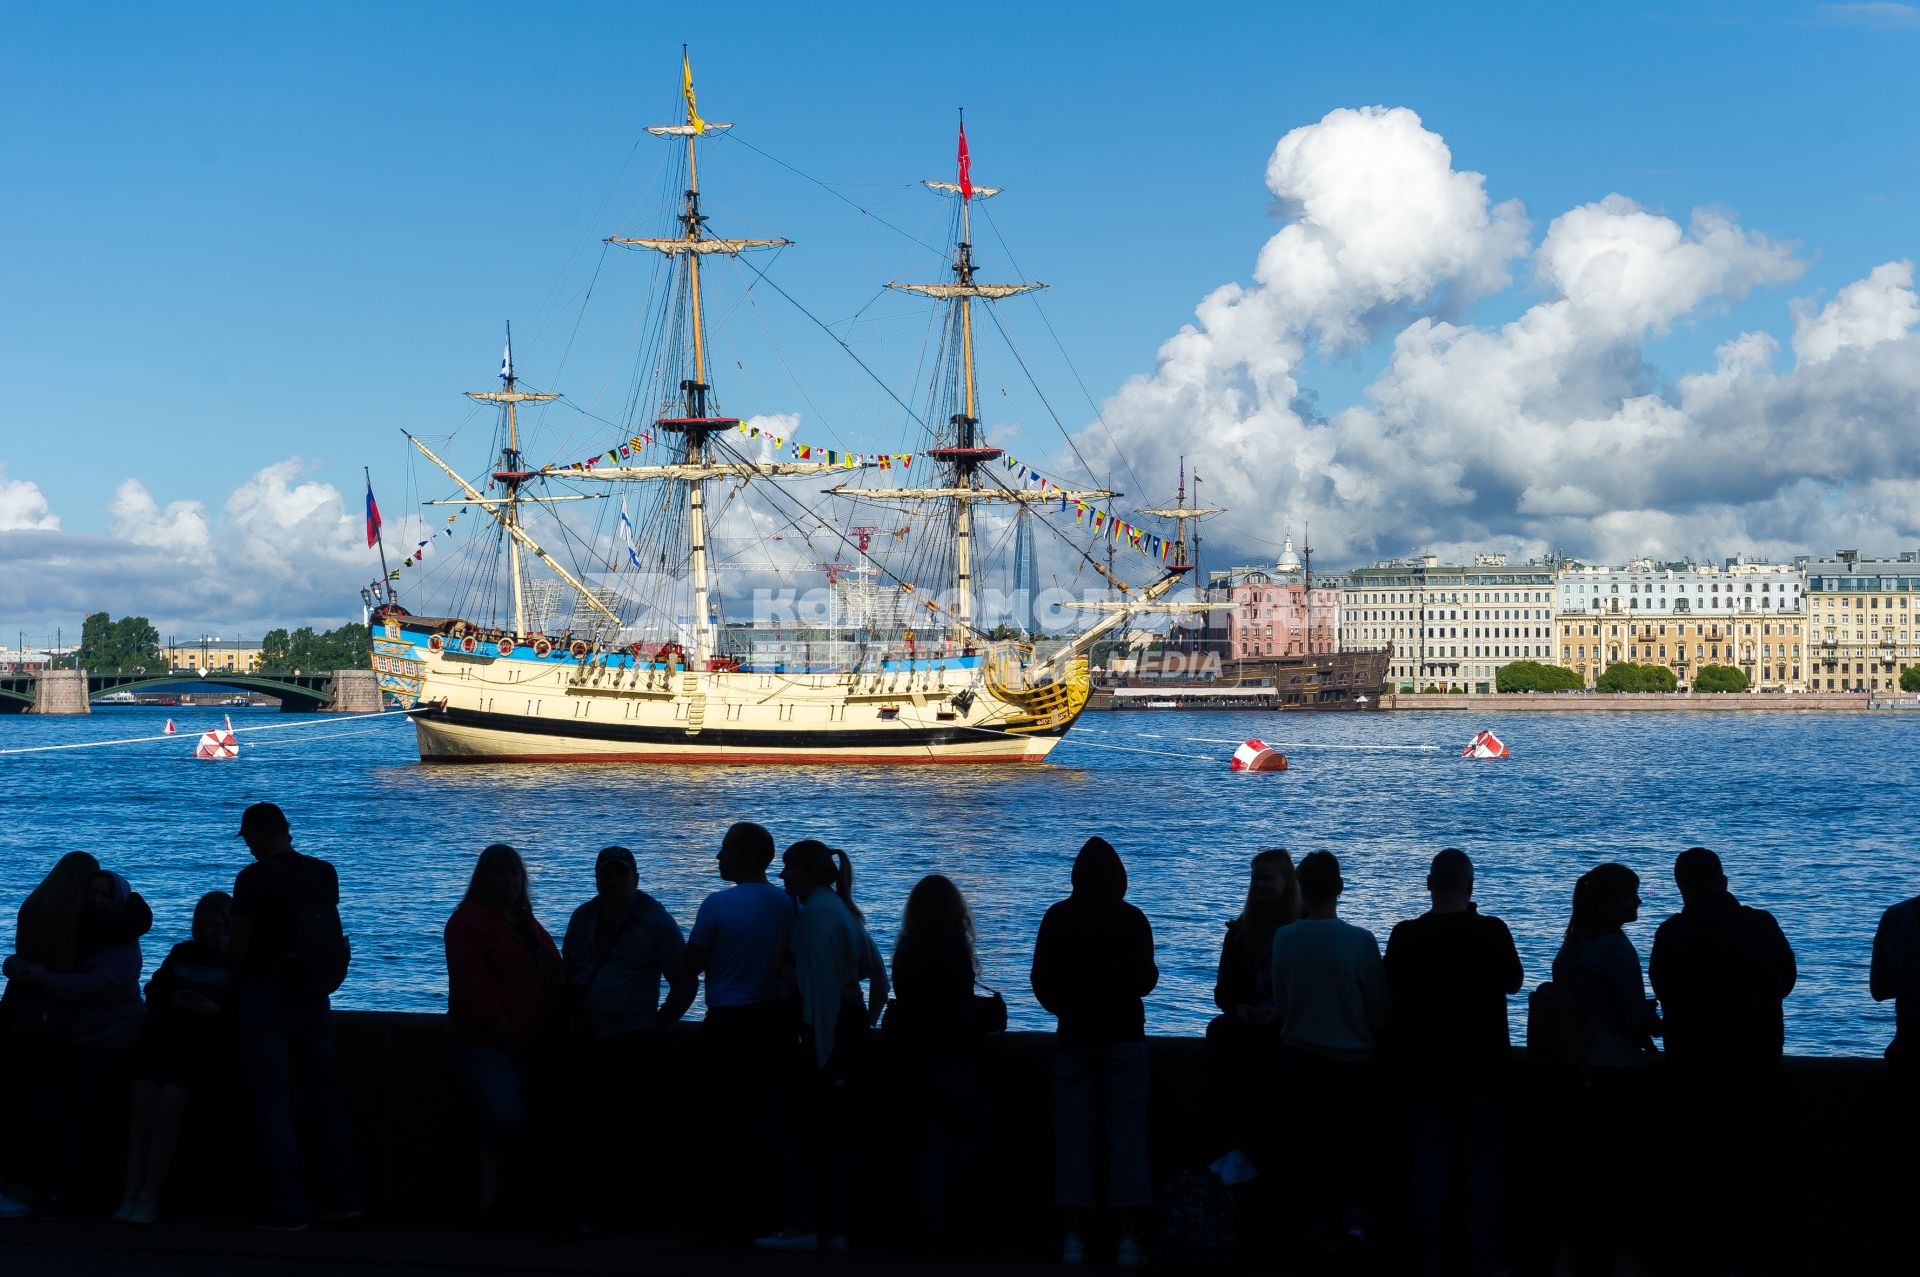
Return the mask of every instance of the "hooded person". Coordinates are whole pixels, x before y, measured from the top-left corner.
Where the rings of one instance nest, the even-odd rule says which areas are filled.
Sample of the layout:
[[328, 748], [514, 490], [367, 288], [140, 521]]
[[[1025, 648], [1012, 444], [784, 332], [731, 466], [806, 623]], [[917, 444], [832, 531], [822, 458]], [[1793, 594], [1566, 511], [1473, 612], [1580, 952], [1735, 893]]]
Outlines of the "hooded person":
[[1107, 1168], [1107, 1207], [1119, 1213], [1117, 1262], [1128, 1265], [1144, 1262], [1137, 1237], [1138, 1218], [1152, 1202], [1146, 1151], [1147, 1064], [1143, 999], [1158, 983], [1152, 930], [1143, 912], [1124, 900], [1129, 881], [1119, 854], [1104, 838], [1090, 837], [1076, 856], [1071, 875], [1072, 894], [1048, 909], [1038, 932], [1030, 977], [1037, 1001], [1058, 1019], [1053, 1094], [1056, 1149], [1056, 1199], [1067, 1215], [1063, 1260], [1083, 1262], [1088, 1218], [1098, 1207], [1095, 1169], [1104, 1138]]

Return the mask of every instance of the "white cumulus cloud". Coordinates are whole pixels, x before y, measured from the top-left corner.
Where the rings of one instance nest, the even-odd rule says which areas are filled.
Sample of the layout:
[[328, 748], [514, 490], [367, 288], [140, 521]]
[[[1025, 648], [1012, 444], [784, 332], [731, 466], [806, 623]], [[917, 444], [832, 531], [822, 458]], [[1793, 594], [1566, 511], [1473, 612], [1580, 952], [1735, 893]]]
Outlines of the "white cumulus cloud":
[[51, 512], [50, 505], [38, 485], [34, 481], [7, 479], [5, 472], [5, 463], [0, 461], [0, 532], [18, 530], [34, 530], [57, 531], [60, 525], [60, 519]]
[[1804, 363], [1828, 359], [1844, 349], [1862, 350], [1905, 336], [1920, 322], [1920, 301], [1913, 290], [1913, 262], [1904, 260], [1878, 265], [1867, 278], [1853, 282], [1840, 290], [1833, 300], [1815, 313], [1805, 300], [1795, 303], [1796, 325], [1792, 346], [1796, 357]]
[[[1450, 148], [1407, 110], [1336, 111], [1281, 138], [1268, 167], [1269, 185], [1291, 221], [1257, 251], [1250, 282], [1217, 286], [1159, 351], [1156, 368], [1123, 384], [1079, 442], [1098, 472], [1109, 459], [1141, 476], [1171, 475], [1182, 454], [1207, 477], [1207, 502], [1233, 508], [1214, 528], [1215, 554], [1270, 558], [1282, 518], [1310, 526], [1323, 563], [1429, 549], [1442, 553], [1563, 551], [1596, 558], [1822, 551], [1841, 543], [1893, 549], [1920, 537], [1920, 510], [1896, 499], [1920, 469], [1903, 440], [1920, 406], [1920, 316], [1910, 262], [1886, 262], [1821, 306], [1782, 304], [1780, 317], [1795, 319], [1791, 367], [1780, 367], [1781, 341], [1762, 330], [1725, 339], [1708, 369], [1661, 369], [1649, 358], [1649, 343], [1678, 328], [1706, 326], [1751, 293], [1799, 278], [1806, 258], [1714, 206], [1677, 219], [1616, 193], [1553, 216], [1536, 247], [1517, 203], [1492, 203], [1482, 175], [1453, 169]], [[1356, 351], [1380, 362], [1355, 401], [1328, 405], [1315, 392], [1309, 349]], [[1461, 301], [1478, 296], [1474, 322], [1463, 321]], [[1509, 287], [1522, 263], [1531, 288]]]

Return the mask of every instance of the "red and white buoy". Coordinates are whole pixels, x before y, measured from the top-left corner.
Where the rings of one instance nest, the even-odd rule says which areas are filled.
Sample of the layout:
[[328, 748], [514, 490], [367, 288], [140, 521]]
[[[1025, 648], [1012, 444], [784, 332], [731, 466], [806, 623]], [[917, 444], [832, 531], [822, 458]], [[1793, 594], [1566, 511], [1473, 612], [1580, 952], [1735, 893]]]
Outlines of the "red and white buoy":
[[239, 745], [232, 731], [229, 716], [224, 730], [210, 730], [202, 734], [196, 743], [193, 758], [216, 760], [237, 758]]
[[1289, 767], [1285, 756], [1259, 739], [1249, 739], [1239, 746], [1232, 756], [1230, 767], [1232, 771], [1285, 771]]
[[1511, 757], [1510, 749], [1489, 730], [1481, 730], [1462, 751], [1462, 757], [1478, 759], [1503, 759]]
[[173, 721], [169, 718], [166, 722], [164, 730], [164, 734], [172, 735], [177, 733], [177, 729]]

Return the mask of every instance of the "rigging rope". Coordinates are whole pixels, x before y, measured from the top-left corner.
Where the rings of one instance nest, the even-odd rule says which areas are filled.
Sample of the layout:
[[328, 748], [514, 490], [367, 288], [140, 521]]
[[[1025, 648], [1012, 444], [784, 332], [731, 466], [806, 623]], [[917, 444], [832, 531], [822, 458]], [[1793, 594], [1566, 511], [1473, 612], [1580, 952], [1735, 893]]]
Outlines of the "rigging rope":
[[[163, 741], [181, 741], [197, 738], [197, 733], [177, 732], [176, 733], [134, 738], [0, 749], [0, 755], [29, 754]], [[409, 718], [413, 712], [388, 710], [376, 713], [336, 716], [293, 722], [231, 729], [233, 735], [297, 729], [316, 726], [330, 726], [351, 721], [384, 718]]]

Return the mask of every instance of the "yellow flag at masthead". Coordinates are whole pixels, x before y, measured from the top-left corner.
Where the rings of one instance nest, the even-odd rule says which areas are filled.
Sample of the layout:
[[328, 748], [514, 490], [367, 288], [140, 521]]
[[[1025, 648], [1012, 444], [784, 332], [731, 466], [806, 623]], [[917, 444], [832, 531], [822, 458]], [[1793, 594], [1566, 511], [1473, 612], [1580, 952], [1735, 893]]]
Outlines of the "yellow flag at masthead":
[[688, 123], [696, 133], [704, 134], [705, 124], [697, 112], [695, 93], [689, 58], [683, 49], [683, 95], [686, 102]]

